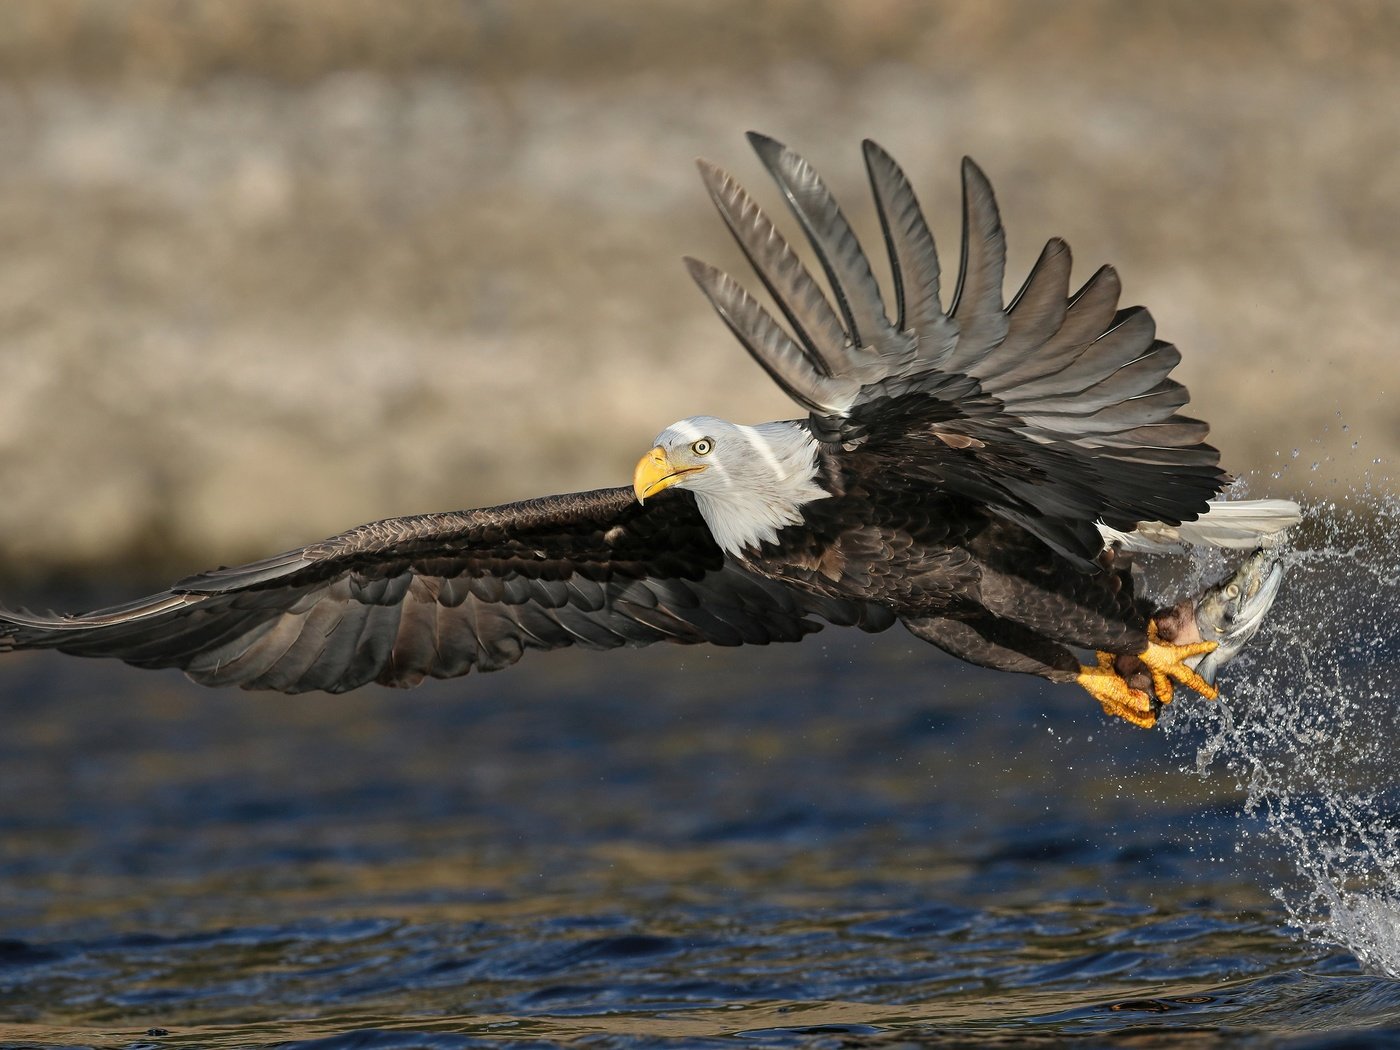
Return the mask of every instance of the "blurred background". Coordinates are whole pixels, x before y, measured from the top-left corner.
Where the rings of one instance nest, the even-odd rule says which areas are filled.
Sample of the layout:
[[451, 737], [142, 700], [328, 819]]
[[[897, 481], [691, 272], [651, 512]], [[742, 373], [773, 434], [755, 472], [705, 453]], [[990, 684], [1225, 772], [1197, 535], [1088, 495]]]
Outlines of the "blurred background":
[[692, 168], [698, 154], [722, 164], [779, 207], [741, 133], [754, 127], [786, 140], [819, 166], [863, 232], [876, 232], [857, 147], [866, 135], [886, 145], [914, 179], [950, 266], [957, 260], [959, 156], [974, 155], [996, 185], [1010, 237], [1009, 295], [1052, 234], [1069, 239], [1081, 281], [1104, 261], [1120, 267], [1128, 303], [1144, 302], [1185, 357], [1181, 371], [1227, 460], [1257, 494], [1337, 494], [1382, 477], [1400, 442], [1397, 265], [1400, 260], [1400, 6], [1382, 2], [942, 3], [918, 2], [484, 2], [341, 0], [11, 0], [0, 23], [0, 571], [12, 585], [84, 574], [172, 575], [313, 540], [367, 519], [627, 482], [636, 457], [672, 419], [704, 412], [746, 422], [795, 414], [709, 311], [679, 262], [687, 252], [744, 272]]

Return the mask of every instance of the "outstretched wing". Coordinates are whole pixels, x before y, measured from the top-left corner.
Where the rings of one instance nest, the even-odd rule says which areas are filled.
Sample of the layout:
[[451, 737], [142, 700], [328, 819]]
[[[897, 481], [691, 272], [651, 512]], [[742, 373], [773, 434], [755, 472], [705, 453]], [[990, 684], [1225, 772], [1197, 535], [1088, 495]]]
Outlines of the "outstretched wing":
[[692, 275], [730, 328], [779, 385], [811, 413], [813, 430], [834, 449], [861, 450], [886, 485], [936, 485], [976, 500], [1034, 532], [1065, 555], [1088, 566], [1102, 545], [1095, 520], [1126, 531], [1143, 519], [1176, 523], [1196, 517], [1225, 480], [1204, 423], [1177, 414], [1189, 399], [1185, 387], [1167, 377], [1180, 358], [1177, 349], [1155, 338], [1154, 321], [1141, 306], [1118, 311], [1119, 281], [1112, 267], [1101, 267], [1077, 293], [1069, 293], [1070, 251], [1062, 240], [1051, 240], [1011, 305], [1003, 305], [1005, 238], [991, 186], [972, 160], [963, 161], [963, 229], [961, 270], [949, 309], [942, 308], [938, 253], [917, 199], [899, 165], [876, 143], [864, 142], [865, 158], [892, 270], [895, 312], [892, 321], [868, 258], [832, 195], [807, 161], [774, 140], [751, 132], [750, 140], [814, 249], [833, 294], [829, 297], [742, 187], [717, 167], [701, 162], [701, 174], [722, 216], [788, 323], [785, 329], [733, 279], [708, 265], [687, 259]]
[[115, 657], [140, 667], [179, 667], [199, 683], [294, 692], [313, 690], [343, 692], [371, 682], [396, 686], [509, 666], [530, 649], [635, 647], [661, 641], [731, 645], [796, 641], [820, 627], [810, 616], [880, 630], [893, 620], [883, 609], [811, 595], [753, 575], [726, 558], [715, 545], [689, 493], [669, 492], [641, 507], [628, 488], [613, 488], [476, 510], [384, 520], [260, 562], [199, 574], [144, 599], [82, 615], [44, 615], [0, 610], [0, 649], [54, 648], [73, 655]]

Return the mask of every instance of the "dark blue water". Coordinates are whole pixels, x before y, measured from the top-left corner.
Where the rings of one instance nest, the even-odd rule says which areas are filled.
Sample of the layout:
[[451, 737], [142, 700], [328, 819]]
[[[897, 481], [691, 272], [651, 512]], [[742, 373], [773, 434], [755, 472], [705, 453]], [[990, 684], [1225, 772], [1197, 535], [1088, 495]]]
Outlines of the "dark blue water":
[[876, 638], [829, 631], [800, 646], [731, 651], [674, 649], [529, 657], [515, 670], [416, 689], [294, 698], [203, 690], [173, 676], [47, 655], [5, 657], [0, 678], [0, 1044], [28, 1046], [640, 1046], [1109, 1045], [1345, 1046], [1400, 1033], [1400, 909], [1396, 908], [1395, 667], [1393, 552], [1362, 527], [1343, 573], [1339, 545], [1298, 554], [1275, 620], [1227, 680], [1226, 705], [1179, 704], [1165, 732], [1109, 723], [1078, 690], [970, 669], [897, 632]]

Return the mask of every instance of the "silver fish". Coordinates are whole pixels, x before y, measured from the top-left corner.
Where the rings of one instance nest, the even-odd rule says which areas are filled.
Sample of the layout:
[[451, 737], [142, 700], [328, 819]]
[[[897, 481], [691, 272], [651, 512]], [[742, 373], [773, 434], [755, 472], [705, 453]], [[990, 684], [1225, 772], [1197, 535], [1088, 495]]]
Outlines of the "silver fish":
[[1282, 552], [1276, 549], [1260, 548], [1247, 557], [1233, 574], [1209, 589], [1198, 601], [1195, 614], [1196, 625], [1203, 639], [1220, 643], [1216, 649], [1200, 658], [1195, 670], [1207, 681], [1213, 684], [1220, 669], [1237, 655], [1257, 632], [1276, 597], [1283, 577]]

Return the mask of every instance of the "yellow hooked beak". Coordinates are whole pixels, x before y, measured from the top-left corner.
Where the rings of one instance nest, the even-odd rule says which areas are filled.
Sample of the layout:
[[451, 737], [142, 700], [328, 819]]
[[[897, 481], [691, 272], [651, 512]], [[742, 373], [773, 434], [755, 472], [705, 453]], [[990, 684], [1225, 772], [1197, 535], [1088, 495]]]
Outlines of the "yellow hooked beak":
[[685, 476], [704, 470], [703, 466], [676, 468], [669, 460], [664, 449], [658, 445], [640, 459], [634, 473], [634, 491], [639, 502], [644, 503], [646, 498], [654, 495], [675, 484]]

